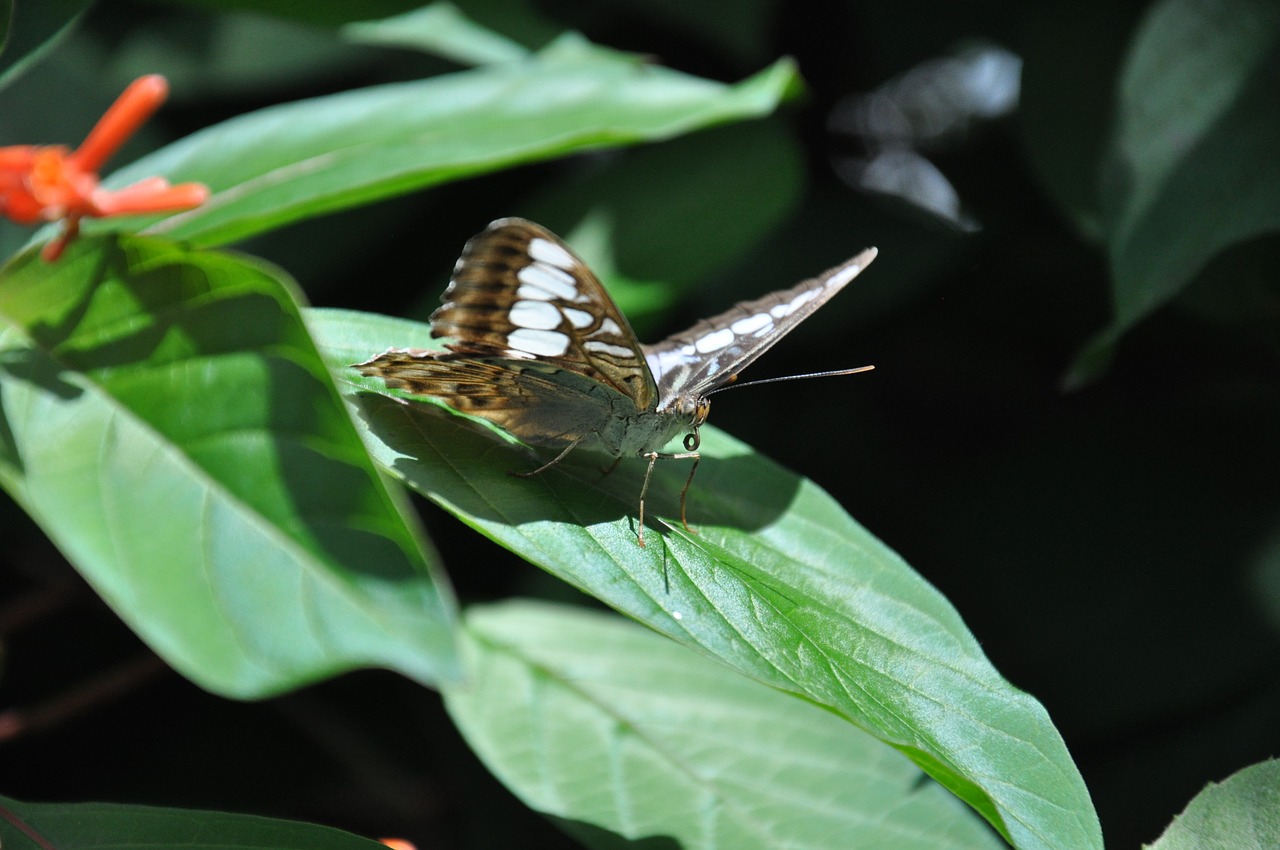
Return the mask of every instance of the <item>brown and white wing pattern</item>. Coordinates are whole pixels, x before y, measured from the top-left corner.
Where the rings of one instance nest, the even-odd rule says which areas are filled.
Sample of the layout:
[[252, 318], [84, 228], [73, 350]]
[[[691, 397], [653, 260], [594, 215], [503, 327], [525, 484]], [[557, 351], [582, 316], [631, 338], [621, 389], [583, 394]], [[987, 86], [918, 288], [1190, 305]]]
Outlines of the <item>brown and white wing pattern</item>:
[[466, 244], [438, 309], [430, 317], [432, 337], [451, 339], [442, 351], [391, 349], [358, 366], [362, 374], [382, 377], [389, 387], [441, 399], [457, 410], [489, 420], [528, 443], [565, 446], [618, 428], [610, 421], [630, 406], [635, 414], [653, 410], [658, 392], [633, 331], [594, 274], [556, 235], [538, 225], [515, 217], [497, 220]]
[[[381, 377], [389, 388], [438, 399], [460, 412], [485, 419], [531, 445], [568, 446], [609, 431], [614, 401], [621, 402], [625, 400], [610, 388], [574, 373], [533, 361], [515, 360], [499, 355], [485, 357], [476, 352], [467, 356], [419, 349], [391, 349], [356, 367], [365, 375]], [[585, 448], [609, 448], [588, 441]]]
[[830, 299], [871, 263], [877, 255], [876, 249], [871, 248], [822, 274], [789, 288], [740, 304], [713, 318], [702, 320], [684, 332], [678, 333], [655, 345], [643, 346], [644, 354], [658, 387], [658, 410], [668, 409], [680, 398], [700, 398], [735, 379], [739, 373]]
[[651, 409], [657, 393], [634, 332], [594, 274], [558, 237], [537, 224], [515, 217], [497, 220], [467, 243], [442, 298], [443, 304], [431, 315], [432, 336], [454, 339], [446, 348], [462, 357], [478, 351], [489, 357], [500, 351], [513, 360], [537, 360], [603, 384], [632, 399], [639, 410]]
[[705, 395], [733, 381], [739, 373], [856, 277], [876, 256], [875, 248], [798, 285], [736, 306], [656, 345], [643, 347], [594, 274], [558, 237], [539, 225], [517, 218], [499, 219], [467, 243], [431, 322], [431, 336], [448, 340], [443, 351], [391, 349], [356, 367], [365, 375], [382, 377], [388, 387], [439, 399], [461, 412], [487, 419], [521, 440], [539, 445], [596, 447], [616, 455], [651, 454], [682, 431], [688, 431], [687, 445], [697, 443], [696, 432], [706, 415]]
[[[694, 462], [680, 496], [680, 517], [685, 526], [685, 500], [698, 460], [698, 431], [709, 411], [706, 395], [734, 380], [739, 373], [856, 277], [876, 256], [875, 248], [796, 286], [736, 306], [654, 346], [643, 346], [593, 273], [556, 235], [522, 218], [499, 219], [467, 243], [439, 307], [430, 317], [432, 337], [449, 339], [443, 351], [391, 349], [357, 366], [363, 375], [381, 377], [388, 387], [441, 400], [458, 411], [485, 419], [529, 444], [562, 447], [561, 454], [528, 475], [551, 468], [577, 447], [602, 449], [616, 456], [639, 455], [649, 459], [639, 498], [638, 542], [644, 546], [645, 493], [658, 458], [688, 459]], [[685, 451], [665, 455], [662, 447], [683, 432]]]

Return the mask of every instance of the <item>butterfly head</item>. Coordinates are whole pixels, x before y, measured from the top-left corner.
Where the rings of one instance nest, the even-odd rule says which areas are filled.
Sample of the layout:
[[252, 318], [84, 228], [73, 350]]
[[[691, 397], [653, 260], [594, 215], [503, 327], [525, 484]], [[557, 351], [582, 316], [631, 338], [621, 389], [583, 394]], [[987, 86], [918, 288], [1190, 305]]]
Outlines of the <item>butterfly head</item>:
[[683, 439], [683, 443], [687, 451], [696, 451], [701, 442], [698, 431], [708, 418], [710, 407], [710, 400], [704, 396], [682, 395], [677, 398], [672, 406], [672, 412], [682, 421], [686, 423], [689, 430]]

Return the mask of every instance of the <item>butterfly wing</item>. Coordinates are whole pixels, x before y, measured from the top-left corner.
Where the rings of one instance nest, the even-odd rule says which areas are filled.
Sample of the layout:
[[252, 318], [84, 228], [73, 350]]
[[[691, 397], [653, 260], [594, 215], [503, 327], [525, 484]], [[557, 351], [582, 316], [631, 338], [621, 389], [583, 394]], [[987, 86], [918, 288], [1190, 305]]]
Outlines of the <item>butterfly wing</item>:
[[633, 331], [594, 274], [558, 237], [537, 224], [515, 217], [497, 220], [466, 244], [442, 299], [443, 303], [431, 316], [432, 336], [454, 339], [447, 347], [454, 354], [492, 357], [496, 351], [513, 361], [534, 360], [607, 386], [632, 400], [639, 411], [653, 408], [657, 389]]
[[844, 263], [788, 289], [775, 292], [758, 299], [738, 304], [721, 315], [700, 321], [684, 332], [678, 333], [657, 344], [641, 347], [658, 387], [658, 409], [665, 409], [682, 396], [700, 397], [732, 380], [744, 369], [838, 292], [874, 260], [877, 249], [869, 248]]
[[466, 244], [439, 307], [430, 317], [432, 337], [450, 338], [445, 351], [391, 349], [358, 366], [362, 374], [381, 377], [389, 387], [440, 399], [458, 411], [486, 419], [528, 443], [554, 445], [576, 444], [592, 435], [600, 436], [605, 449], [615, 450], [620, 440], [611, 424], [630, 402], [636, 412], [653, 410], [658, 392], [633, 331], [594, 274], [560, 239], [541, 226], [515, 217], [495, 221]]
[[389, 388], [442, 400], [457, 411], [492, 422], [519, 439], [534, 445], [562, 446], [577, 443], [595, 433], [607, 432], [611, 397], [621, 401], [619, 394], [589, 379], [536, 361], [513, 360], [496, 349], [490, 357], [474, 349], [464, 354], [416, 349], [391, 349], [356, 367], [365, 375], [381, 377]]

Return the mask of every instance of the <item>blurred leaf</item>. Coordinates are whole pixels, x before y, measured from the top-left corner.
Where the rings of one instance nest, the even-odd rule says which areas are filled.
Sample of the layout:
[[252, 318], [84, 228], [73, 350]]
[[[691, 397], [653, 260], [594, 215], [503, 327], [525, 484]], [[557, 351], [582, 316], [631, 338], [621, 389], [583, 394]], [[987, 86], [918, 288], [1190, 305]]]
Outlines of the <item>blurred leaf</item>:
[[590, 846], [616, 846], [580, 829], [580, 823], [634, 841], [660, 835], [681, 847], [830, 848], [836, 835], [841, 846], [931, 850], [1005, 847], [968, 809], [933, 783], [921, 786], [921, 773], [910, 761], [825, 710], [754, 682], [629, 622], [578, 608], [519, 602], [467, 611], [463, 635], [470, 684], [445, 689], [446, 707], [470, 743], [494, 773], [531, 807], [554, 818]]
[[1220, 784], [1211, 784], [1198, 794], [1155, 843], [1145, 846], [1153, 850], [1266, 850], [1280, 846], [1280, 761], [1270, 760], [1240, 770]]
[[184, 250], [153, 239], [78, 242], [57, 265], [24, 254], [0, 274], [0, 481], [119, 615], [175, 668], [207, 689], [238, 697], [261, 697], [356, 666], [392, 666], [427, 684], [454, 675], [450, 598], [396, 496], [370, 464], [297, 313], [292, 286], [276, 269], [232, 255]]
[[0, 796], [0, 844], [7, 850], [100, 850], [104, 848], [183, 848], [187, 850], [230, 850], [234, 848], [288, 850], [386, 850], [378, 842], [324, 826], [255, 816], [206, 811], [97, 803], [25, 803]]
[[203, 9], [213, 12], [229, 12], [242, 11], [317, 24], [336, 25], [362, 19], [385, 17], [405, 12], [421, 5], [422, 0], [363, 0], [359, 3], [352, 3], [348, 0], [310, 0], [304, 4], [293, 0], [149, 0], [154, 4]]
[[901, 751], [986, 817], [1018, 847], [1101, 847], [1099, 828], [1084, 785], [1042, 705], [1002, 680], [947, 601], [812, 483], [789, 473], [712, 427], [701, 430], [703, 461], [689, 496], [689, 516], [699, 533], [690, 534], [669, 518], [689, 469], [682, 463], [659, 464], [646, 502], [653, 523], [647, 548], [638, 547], [634, 525], [643, 463], [625, 463], [603, 478], [601, 456], [574, 457], [532, 480], [512, 478], [507, 471], [533, 468], [535, 461], [433, 405], [387, 399], [380, 382], [341, 368], [391, 346], [429, 346], [427, 326], [368, 315], [313, 310], [308, 320], [357, 415], [373, 456], [383, 467], [490, 538], [640, 622], [769, 685], [826, 706]]
[[1023, 12], [1024, 31], [1019, 46], [1024, 62], [1021, 95], [1017, 117], [1030, 163], [1058, 206], [1083, 236], [1098, 243], [1104, 239], [1099, 179], [1113, 117], [1116, 80], [1134, 26], [1135, 4], [1117, 4], [1109, 0], [1059, 0], [1025, 5]]
[[91, 4], [93, 0], [42, 0], [38, 2], [24, 2], [17, 9], [11, 0], [0, 0], [0, 90], [24, 73], [61, 42], [79, 22], [84, 12]]
[[[797, 89], [795, 68], [786, 60], [734, 87], [645, 64], [632, 57], [566, 37], [527, 62], [507, 63], [411, 83], [381, 86], [267, 108], [201, 131], [117, 171], [105, 184], [118, 187], [158, 173], [176, 182], [194, 180], [209, 184], [215, 194], [203, 207], [166, 219], [152, 228], [206, 245], [228, 242], [300, 219], [488, 171], [577, 151], [671, 137], [714, 123], [766, 114]], [[119, 222], [94, 222], [97, 227], [120, 227]]]
[[479, 25], [452, 3], [438, 0], [421, 8], [396, 16], [379, 20], [353, 22], [342, 27], [342, 35], [353, 42], [420, 49], [468, 65], [479, 65], [528, 58], [530, 51], [519, 42]]
[[1280, 229], [1280, 111], [1274, 107], [1280, 82], [1280, 7], [1269, 0], [1164, 0], [1152, 8], [1135, 39], [1122, 76], [1116, 132], [1105, 187], [1107, 235], [1113, 278], [1114, 323], [1088, 346], [1069, 380], [1077, 383], [1087, 380], [1103, 349], [1140, 320], [1178, 294], [1220, 251], [1249, 237]]
[[196, 103], [207, 108], [210, 101], [238, 96], [251, 103], [281, 99], [277, 92], [309, 91], [345, 76], [366, 76], [377, 51], [341, 41], [331, 29], [255, 13], [206, 15], [195, 11], [178, 10], [165, 15], [144, 18], [128, 28], [108, 52], [110, 73], [126, 81], [147, 73], [163, 71], [170, 83], [173, 103]]

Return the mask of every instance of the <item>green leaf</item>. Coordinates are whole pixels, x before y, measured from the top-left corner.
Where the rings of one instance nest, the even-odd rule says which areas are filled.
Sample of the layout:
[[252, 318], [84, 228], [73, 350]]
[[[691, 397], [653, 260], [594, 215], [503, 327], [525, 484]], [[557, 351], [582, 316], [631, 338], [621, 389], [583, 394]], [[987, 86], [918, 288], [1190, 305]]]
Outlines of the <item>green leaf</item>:
[[453, 4], [439, 0], [418, 9], [380, 20], [355, 22], [344, 26], [341, 33], [349, 40], [360, 43], [416, 48], [465, 64], [476, 65], [517, 60], [529, 57], [529, 50], [516, 41], [479, 25]]
[[[1172, 299], [1223, 249], [1280, 226], [1280, 112], [1274, 107], [1280, 79], [1280, 7], [1269, 0], [1164, 0], [1154, 6], [1136, 36], [1120, 81], [1117, 125], [1104, 192], [1115, 318], [1104, 337], [1116, 338], [1153, 311]], [[1094, 342], [1075, 371], [1082, 380], [1100, 355]]]
[[838, 835], [840, 846], [932, 850], [1004, 846], [973, 814], [931, 782], [921, 788], [921, 773], [908, 760], [825, 710], [754, 682], [629, 622], [578, 608], [518, 602], [467, 611], [463, 636], [469, 683], [445, 688], [446, 707], [469, 742], [494, 773], [532, 808], [557, 819], [589, 846], [614, 846], [594, 839], [599, 830], [634, 841], [659, 834], [681, 847], [827, 849]]
[[1155, 843], [1146, 846], [1153, 850], [1266, 850], [1280, 846], [1280, 761], [1270, 760], [1240, 770], [1220, 784], [1211, 784], [1198, 794]]
[[26, 803], [0, 796], [0, 845], [7, 850], [102, 850], [106, 848], [183, 848], [187, 850], [228, 850], [232, 848], [288, 850], [385, 850], [384, 844], [325, 826], [241, 814], [102, 803]]
[[240, 697], [261, 697], [356, 666], [392, 666], [426, 683], [454, 675], [451, 596], [393, 491], [372, 466], [298, 315], [291, 283], [272, 267], [235, 255], [185, 250], [159, 240], [82, 240], [54, 265], [28, 252], [0, 273], [0, 482], [125, 621], [181, 673], [214, 692]]
[[796, 477], [714, 428], [702, 430], [703, 461], [689, 495], [689, 518], [699, 533], [687, 533], [671, 515], [689, 468], [680, 462], [659, 464], [647, 501], [650, 523], [647, 548], [638, 547], [634, 525], [643, 463], [625, 461], [611, 475], [601, 476], [602, 457], [575, 456], [534, 479], [513, 479], [507, 471], [533, 469], [537, 461], [433, 404], [405, 404], [381, 395], [380, 383], [340, 366], [361, 361], [388, 346], [428, 346], [429, 329], [406, 321], [320, 310], [309, 318], [327, 359], [338, 370], [377, 462], [490, 538], [644, 624], [771, 686], [826, 706], [902, 752], [979, 811], [1019, 848], [1100, 848], [1100, 831], [1084, 785], [1042, 706], [1001, 679], [949, 603], [812, 482]]
[[[415, 82], [380, 86], [276, 106], [234, 118], [161, 149], [112, 175], [105, 184], [115, 188], [158, 173], [174, 181], [201, 181], [212, 187], [213, 197], [198, 209], [166, 218], [150, 228], [204, 245], [222, 244], [293, 221], [489, 171], [580, 151], [673, 137], [711, 124], [767, 114], [799, 87], [795, 68], [786, 60], [735, 86], [693, 77], [567, 37], [526, 61], [501, 64]], [[94, 227], [121, 227], [117, 222], [92, 222]]]

